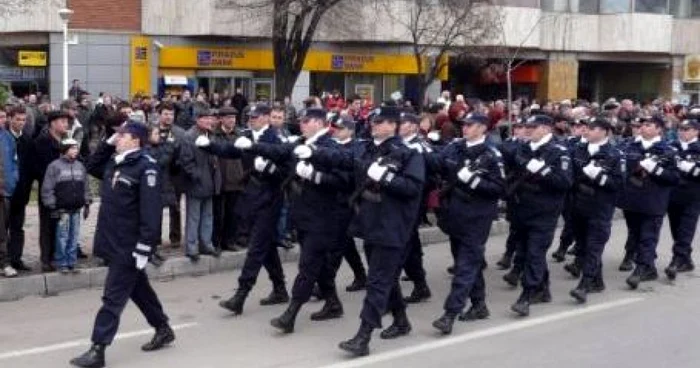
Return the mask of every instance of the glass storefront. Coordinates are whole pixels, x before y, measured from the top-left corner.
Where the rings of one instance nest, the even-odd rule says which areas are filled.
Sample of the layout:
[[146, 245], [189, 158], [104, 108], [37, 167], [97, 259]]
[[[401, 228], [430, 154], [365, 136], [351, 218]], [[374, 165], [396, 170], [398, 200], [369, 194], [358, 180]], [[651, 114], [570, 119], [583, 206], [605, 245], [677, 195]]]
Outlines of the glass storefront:
[[391, 98], [391, 94], [397, 91], [405, 96], [406, 92], [406, 83], [407, 77], [403, 75], [348, 73], [311, 73], [311, 94], [321, 96], [324, 92], [329, 93], [335, 90], [340, 91], [345, 97], [356, 94], [364, 98], [370, 98], [373, 102], [378, 103]]
[[232, 96], [239, 88], [250, 101], [272, 101], [274, 98], [274, 93], [273, 72], [256, 72], [232, 70], [201, 70], [196, 72], [196, 90], [203, 89], [209, 96], [216, 92], [222, 96]]

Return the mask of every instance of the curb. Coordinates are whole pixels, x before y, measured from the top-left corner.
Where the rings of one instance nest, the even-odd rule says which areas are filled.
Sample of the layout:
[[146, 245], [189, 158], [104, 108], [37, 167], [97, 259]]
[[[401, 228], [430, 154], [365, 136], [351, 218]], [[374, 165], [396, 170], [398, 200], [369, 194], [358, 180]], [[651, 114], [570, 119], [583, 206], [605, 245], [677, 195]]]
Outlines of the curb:
[[[52, 273], [7, 279], [0, 279], [0, 302], [15, 301], [27, 296], [55, 296], [68, 291], [103, 287], [108, 268], [102, 267], [84, 269], [78, 274], [66, 274]], [[184, 256], [167, 259], [159, 269], [150, 264], [146, 268], [151, 279], [161, 281], [169, 281], [187, 276], [195, 277], [235, 270], [242, 268], [246, 254], [245, 250], [238, 252], [224, 252], [219, 259], [208, 256], [202, 257], [198, 263], [194, 264]], [[422, 245], [426, 246], [448, 242], [448, 237], [436, 227], [418, 229]], [[299, 258], [299, 247], [295, 246], [292, 250], [279, 250], [282, 263], [296, 262]], [[507, 234], [509, 226], [507, 221], [503, 220], [493, 221], [490, 237]], [[621, 211], [616, 211], [614, 219], [618, 219], [622, 217]], [[560, 220], [558, 226], [562, 226], [564, 222]]]

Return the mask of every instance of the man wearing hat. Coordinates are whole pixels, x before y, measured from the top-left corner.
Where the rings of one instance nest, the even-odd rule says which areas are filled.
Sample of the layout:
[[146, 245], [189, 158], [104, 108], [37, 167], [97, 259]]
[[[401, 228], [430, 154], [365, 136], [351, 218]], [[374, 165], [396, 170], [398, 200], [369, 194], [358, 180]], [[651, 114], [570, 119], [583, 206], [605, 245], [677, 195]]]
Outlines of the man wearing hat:
[[661, 134], [665, 124], [661, 116], [653, 116], [643, 122], [640, 131], [641, 139], [628, 145], [625, 150], [627, 179], [623, 196], [620, 202], [620, 206], [625, 212], [628, 227], [630, 246], [626, 251], [635, 255], [636, 268], [630, 277], [626, 280], [628, 285], [633, 289], [637, 288], [640, 282], [655, 280], [658, 276], [655, 265], [656, 249], [664, 216], [668, 208], [671, 190], [677, 185], [679, 180], [678, 169], [676, 165], [676, 152], [670, 144], [662, 139]]
[[442, 334], [450, 334], [456, 317], [464, 311], [467, 297], [471, 298], [471, 307], [463, 316], [463, 320], [474, 320], [486, 318], [489, 314], [485, 301], [485, 284], [483, 273], [485, 262], [485, 245], [490, 233], [492, 222], [497, 218], [499, 198], [505, 193], [505, 173], [501, 153], [486, 141], [489, 120], [487, 116], [479, 114], [468, 114], [462, 125], [462, 133], [464, 138], [451, 143], [442, 151], [430, 158], [431, 168], [435, 167], [450, 183], [450, 188], [443, 196], [441, 205], [445, 221], [443, 226], [449, 236], [451, 245], [456, 251], [454, 275], [450, 292], [444, 304], [444, 314], [432, 324]]
[[679, 171], [680, 177], [679, 185], [672, 190], [668, 210], [668, 215], [672, 236], [674, 241], [672, 261], [664, 271], [670, 280], [674, 280], [678, 272], [688, 272], [694, 270], [694, 264], [691, 256], [693, 240], [700, 212], [700, 142], [698, 142], [698, 133], [700, 129], [700, 122], [696, 119], [684, 120], [679, 126], [678, 136], [679, 140], [672, 144], [678, 151], [679, 160], [676, 165]]
[[149, 282], [145, 267], [158, 244], [162, 217], [161, 190], [157, 162], [142, 150], [142, 145], [148, 142], [148, 128], [139, 122], [128, 122], [120, 129], [116, 139], [116, 155], [109, 158], [104, 172], [89, 172], [101, 180], [101, 201], [94, 242], [94, 254], [108, 262], [108, 270], [102, 299], [103, 303], [96, 317], [91, 340], [93, 345], [87, 352], [71, 360], [71, 364], [80, 367], [105, 367], [105, 347], [111, 344], [118, 330], [120, 317], [129, 299], [134, 301], [156, 332], [151, 341], [141, 347], [144, 352], [158, 350], [174, 341], [175, 336], [156, 294]]
[[[195, 140], [195, 145], [206, 151], [222, 158], [241, 159], [244, 171], [247, 175], [245, 188], [238, 199], [236, 206], [236, 215], [244, 219], [249, 234], [246, 259], [238, 280], [239, 286], [236, 292], [230, 299], [220, 302], [220, 306], [236, 315], [242, 314], [245, 301], [256, 282], [261, 268], [265, 267], [273, 284], [273, 289], [269, 296], [260, 301], [261, 306], [286, 303], [290, 300], [286, 288], [283, 270], [277, 249], [274, 244], [276, 227], [283, 201], [282, 184], [286, 176], [286, 168], [280, 167], [273, 162], [247, 150], [240, 149], [233, 145], [213, 142], [206, 136], [200, 136]], [[276, 131], [270, 127], [270, 107], [265, 104], [257, 104], [248, 109], [250, 130], [244, 132], [242, 137], [236, 140], [236, 143], [244, 137], [252, 144], [263, 143], [278, 145], [282, 143]]]
[[586, 303], [588, 292], [599, 292], [604, 290], [602, 270], [602, 255], [606, 244], [610, 236], [616, 197], [624, 182], [624, 162], [620, 152], [609, 141], [608, 137], [612, 135], [612, 125], [603, 117], [590, 118], [586, 142], [573, 147], [572, 155], [574, 182], [570, 195], [572, 216], [571, 222], [577, 246], [576, 260], [565, 268], [569, 270], [576, 270], [582, 277], [577, 287], [570, 292], [571, 296], [581, 303]]
[[[418, 303], [427, 300], [431, 297], [431, 292], [426, 279], [426, 274], [423, 264], [423, 252], [418, 229], [420, 225], [420, 221], [424, 216], [427, 211], [427, 197], [431, 189], [435, 188], [437, 183], [427, 179], [433, 177], [426, 166], [426, 179], [424, 188], [422, 192], [421, 205], [418, 219], [415, 224], [408, 245], [408, 252], [405, 264], [403, 268], [409, 280], [414, 283], [414, 288], [410, 295], [404, 299], [406, 303]], [[427, 141], [418, 135], [419, 129], [420, 118], [413, 113], [402, 112], [400, 118], [399, 135], [410, 149], [414, 150], [422, 156], [429, 155], [433, 151]]]
[[397, 134], [400, 117], [399, 109], [392, 106], [384, 106], [375, 110], [372, 119], [372, 140], [360, 143], [356, 150], [349, 151], [315, 148], [308, 145], [299, 145], [293, 152], [300, 159], [307, 160], [314, 165], [329, 165], [353, 171], [357, 197], [356, 203], [357, 211], [351, 230], [354, 235], [363, 239], [369, 265], [367, 291], [360, 317], [362, 322], [357, 334], [351, 339], [340, 343], [340, 348], [357, 356], [369, 354], [369, 344], [373, 330], [381, 327], [382, 316], [387, 310], [393, 314], [394, 322], [379, 335], [384, 339], [392, 339], [408, 334], [411, 329], [399, 283], [399, 278], [409, 240], [418, 215], [425, 178], [425, 164], [420, 155], [406, 146]]
[[514, 195], [512, 222], [523, 243], [525, 258], [522, 280], [523, 291], [517, 301], [511, 308], [516, 313], [521, 316], [528, 316], [530, 303], [551, 302], [546, 255], [548, 248], [552, 242], [558, 218], [563, 208], [565, 197], [572, 183], [570, 156], [566, 148], [554, 142], [552, 133], [553, 121], [548, 115], [533, 115], [525, 122], [530, 139], [528, 144], [522, 146], [516, 154], [514, 171], [518, 179], [508, 190], [510, 195]]

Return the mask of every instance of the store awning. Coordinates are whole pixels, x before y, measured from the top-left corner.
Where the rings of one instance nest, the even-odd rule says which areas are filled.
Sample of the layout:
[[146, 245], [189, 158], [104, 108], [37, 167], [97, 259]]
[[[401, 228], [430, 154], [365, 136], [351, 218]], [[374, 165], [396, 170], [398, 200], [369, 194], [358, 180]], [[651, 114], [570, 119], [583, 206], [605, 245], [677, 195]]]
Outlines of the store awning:
[[167, 85], [182, 85], [186, 86], [188, 83], [187, 77], [183, 76], [173, 75], [168, 75], [164, 76], [164, 84]]

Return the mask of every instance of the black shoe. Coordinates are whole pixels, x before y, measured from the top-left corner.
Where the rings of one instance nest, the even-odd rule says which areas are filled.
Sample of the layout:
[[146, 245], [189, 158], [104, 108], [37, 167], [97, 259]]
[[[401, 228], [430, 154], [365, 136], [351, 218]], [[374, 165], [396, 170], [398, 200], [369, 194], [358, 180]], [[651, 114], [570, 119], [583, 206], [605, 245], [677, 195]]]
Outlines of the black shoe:
[[572, 296], [577, 302], [582, 304], [586, 303], [589, 290], [592, 283], [590, 279], [583, 277], [576, 288], [570, 291], [570, 296]]
[[511, 306], [511, 310], [519, 315], [519, 316], [524, 317], [529, 316], [530, 294], [528, 290], [524, 290], [521, 294], [516, 303]]
[[626, 253], [619, 267], [619, 271], [625, 272], [632, 271], [634, 268], [634, 263], [633, 261], [634, 255], [630, 253]]
[[459, 321], [472, 321], [484, 319], [488, 318], [491, 315], [484, 301], [479, 301], [477, 302], [473, 302], [469, 309], [459, 317]]
[[260, 305], [265, 306], [275, 305], [280, 304], [284, 304], [289, 302], [289, 296], [285, 287], [278, 287], [278, 288], [274, 288], [272, 292], [265, 298], [260, 300]]
[[89, 257], [82, 251], [81, 247], [78, 247], [77, 252], [77, 259], [86, 259]]
[[337, 296], [329, 296], [326, 300], [321, 310], [315, 313], [311, 313], [310, 319], [313, 321], [323, 321], [327, 320], [340, 318], [343, 316], [344, 312], [342, 304]]
[[667, 276], [669, 280], [675, 280], [678, 272], [678, 266], [679, 262], [677, 259], [673, 259], [671, 263], [669, 265], [664, 271]]
[[371, 339], [373, 328], [363, 322], [360, 327], [356, 335], [350, 340], [344, 341], [339, 344], [339, 348], [352, 354], [355, 356], [365, 356], [369, 355], [369, 343]]
[[591, 293], [599, 293], [604, 291], [606, 287], [604, 282], [602, 276], [595, 277], [589, 288], [588, 292]]
[[513, 287], [517, 287], [519, 279], [520, 279], [520, 271], [515, 268], [513, 268], [513, 269], [503, 276], [503, 280], [511, 286]]
[[175, 336], [174, 332], [170, 326], [167, 325], [157, 329], [151, 341], [145, 344], [141, 347], [142, 351], [147, 352], [159, 350], [166, 346], [170, 344], [175, 340]]
[[451, 266], [447, 268], [447, 273], [451, 275], [454, 275], [455, 271], [455, 267], [453, 266]]
[[678, 273], [681, 273], [690, 272], [694, 270], [694, 265], [692, 261], [684, 261], [686, 262], [681, 262], [679, 266], [678, 267]]
[[638, 265], [635, 269], [631, 276], [627, 278], [626, 282], [633, 290], [636, 289], [641, 282], [657, 280], [658, 276], [656, 269], [651, 267], [644, 266]]
[[24, 262], [20, 261], [19, 262], [15, 262], [10, 265], [15, 269], [15, 270], [25, 272], [30, 272], [32, 269], [25, 264]]
[[280, 330], [284, 333], [290, 333], [294, 332], [294, 327], [296, 318], [302, 304], [293, 300], [285, 311], [281, 316], [271, 320], [271, 325], [276, 328]]
[[209, 255], [214, 257], [215, 258], [219, 258], [221, 254], [221, 250], [220, 250], [217, 248], [213, 248], [211, 249], [207, 249], [203, 251], [200, 252], [200, 254], [205, 255]]
[[566, 258], [566, 249], [560, 246], [552, 255], [552, 258], [558, 263], [559, 263], [563, 262]]
[[534, 304], [549, 303], [552, 301], [552, 296], [550, 291], [549, 286], [545, 286], [544, 288], [535, 292], [531, 294], [530, 300], [530, 304]]
[[571, 274], [574, 278], [579, 278], [581, 274], [581, 268], [578, 263], [574, 261], [575, 262], [567, 264], [564, 266], [564, 270], [565, 270]]
[[192, 263], [198, 263], [200, 259], [200, 256], [197, 254], [187, 254], [186, 257], [189, 258]]
[[443, 335], [447, 335], [451, 334], [456, 316], [456, 314], [452, 313], [444, 313], [440, 318], [436, 320], [432, 323], [433, 327], [440, 331]]
[[41, 268], [42, 272], [42, 273], [46, 273], [55, 272], [56, 270], [56, 269], [53, 265], [49, 264], [42, 264]]
[[223, 308], [228, 310], [234, 314], [234, 315], [238, 315], [242, 314], [244, 304], [248, 294], [249, 293], [239, 290], [230, 299], [220, 302], [219, 305]]
[[349, 292], [354, 292], [358, 291], [363, 290], [366, 288], [366, 279], [365, 277], [361, 278], [356, 277], [350, 285], [346, 287], [346, 291]]
[[380, 334], [380, 338], [385, 339], [395, 339], [402, 336], [408, 335], [412, 329], [412, 327], [407, 317], [405, 310], [399, 311], [401, 312], [394, 313], [394, 320], [392, 324], [387, 329], [383, 330]]
[[431, 292], [427, 284], [423, 284], [419, 285], [417, 283], [412, 292], [409, 296], [404, 298], [404, 302], [410, 304], [415, 303], [419, 303], [428, 300], [431, 296]]
[[294, 248], [294, 243], [293, 243], [289, 240], [285, 239], [281, 241], [279, 241], [276, 243], [277, 247], [287, 250], [290, 250]]
[[496, 264], [499, 270], [506, 270], [510, 268], [512, 264], [512, 255], [505, 253], [502, 257]]
[[83, 368], [100, 368], [105, 367], [105, 346], [103, 345], [94, 344], [88, 351], [78, 357], [75, 358], [70, 361], [71, 365]]

